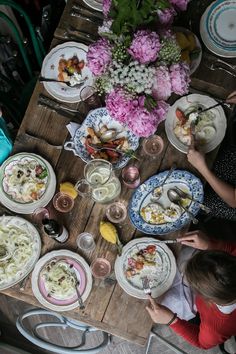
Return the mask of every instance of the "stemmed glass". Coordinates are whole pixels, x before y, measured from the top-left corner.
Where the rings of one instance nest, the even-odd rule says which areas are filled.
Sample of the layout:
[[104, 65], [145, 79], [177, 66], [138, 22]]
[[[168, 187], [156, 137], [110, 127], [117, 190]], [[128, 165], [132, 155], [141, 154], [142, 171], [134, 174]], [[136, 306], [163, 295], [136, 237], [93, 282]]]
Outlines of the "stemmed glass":
[[127, 215], [127, 209], [125, 205], [121, 202], [114, 202], [106, 208], [106, 215], [109, 221], [113, 223], [120, 223], [124, 221], [126, 219]]
[[74, 205], [74, 200], [71, 196], [67, 194], [62, 192], [58, 192], [54, 197], [53, 200], [53, 204], [54, 208], [60, 212], [65, 213], [66, 213], [72, 210]]
[[157, 135], [153, 135], [149, 137], [144, 139], [142, 145], [143, 150], [143, 154], [152, 159], [154, 159], [158, 156], [159, 156], [162, 151], [163, 151], [164, 145], [163, 139], [159, 136]]

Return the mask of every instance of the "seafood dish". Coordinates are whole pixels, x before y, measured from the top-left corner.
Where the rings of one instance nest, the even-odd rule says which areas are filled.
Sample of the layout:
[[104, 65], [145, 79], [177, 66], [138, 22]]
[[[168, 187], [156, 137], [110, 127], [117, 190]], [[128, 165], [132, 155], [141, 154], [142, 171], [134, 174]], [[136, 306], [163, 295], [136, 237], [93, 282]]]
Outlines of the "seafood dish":
[[17, 159], [12, 161], [5, 167], [3, 181], [2, 179], [3, 190], [6, 195], [16, 202], [23, 203], [30, 203], [34, 202], [38, 200], [42, 197], [46, 190], [48, 182], [48, 177], [49, 173], [47, 168], [42, 161], [29, 157], [25, 157], [21, 159]]
[[[114, 164], [118, 161], [123, 154], [127, 154], [131, 152], [129, 143], [128, 138], [122, 135], [123, 132], [119, 132], [114, 129], [109, 129], [107, 125], [104, 125], [97, 129], [91, 127], [87, 127], [87, 136], [82, 138], [85, 147], [91, 158], [96, 159], [104, 159]], [[107, 137], [106, 139], [103, 138]]]
[[80, 60], [77, 55], [75, 55], [67, 60], [64, 57], [59, 60], [58, 67], [58, 77], [57, 75], [58, 80], [67, 82], [69, 81], [72, 85], [78, 83], [82, 80], [82, 69], [83, 69], [85, 65], [85, 61], [84, 60]]
[[210, 110], [202, 113], [200, 111], [206, 107], [197, 104], [193, 105], [183, 112], [180, 108], [177, 108], [175, 112], [176, 116], [176, 124], [174, 128], [174, 133], [179, 140], [184, 144], [189, 146], [191, 143], [191, 131], [194, 135], [194, 138], [198, 145], [203, 145], [208, 143], [214, 139], [216, 134], [216, 130], [215, 121], [216, 116], [213, 111]]

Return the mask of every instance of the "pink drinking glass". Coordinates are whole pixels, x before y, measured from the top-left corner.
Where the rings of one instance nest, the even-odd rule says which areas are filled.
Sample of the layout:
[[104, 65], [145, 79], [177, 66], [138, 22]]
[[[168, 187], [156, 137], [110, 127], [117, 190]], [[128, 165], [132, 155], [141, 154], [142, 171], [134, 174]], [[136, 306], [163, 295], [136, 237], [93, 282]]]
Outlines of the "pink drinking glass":
[[127, 213], [127, 209], [125, 205], [121, 202], [115, 202], [111, 204], [106, 208], [106, 215], [109, 221], [113, 223], [118, 223], [122, 222], [126, 219]]
[[111, 272], [111, 265], [109, 261], [105, 258], [96, 258], [92, 263], [90, 267], [92, 273], [95, 278], [99, 278], [102, 279], [108, 277]]
[[144, 139], [142, 145], [144, 155], [145, 155], [150, 158], [154, 159], [161, 154], [162, 150], [163, 152], [164, 144], [163, 139], [159, 136], [157, 135], [153, 135], [149, 137]]
[[121, 173], [123, 183], [129, 188], [133, 189], [138, 187], [140, 184], [140, 174], [138, 168], [135, 166], [127, 166], [122, 169], [122, 175]]
[[72, 197], [65, 193], [60, 192], [56, 194], [53, 199], [53, 204], [54, 208], [60, 212], [65, 213], [66, 213], [72, 210], [74, 205], [74, 200]]

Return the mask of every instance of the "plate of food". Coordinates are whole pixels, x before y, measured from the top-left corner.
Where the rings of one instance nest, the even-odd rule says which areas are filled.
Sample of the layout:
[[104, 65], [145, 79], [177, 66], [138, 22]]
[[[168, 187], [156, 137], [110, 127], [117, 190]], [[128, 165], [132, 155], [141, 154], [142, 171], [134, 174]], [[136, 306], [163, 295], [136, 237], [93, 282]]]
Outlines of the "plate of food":
[[176, 272], [176, 265], [175, 258], [172, 252], [168, 247], [168, 246], [152, 238], [145, 237], [143, 238], [139, 238], [131, 241], [123, 247], [122, 255], [116, 259], [115, 266], [115, 272], [116, 278], [119, 284], [123, 289], [126, 292], [130, 295], [142, 299], [146, 299], [148, 295], [144, 294], [142, 278], [146, 277], [148, 278], [152, 297], [155, 298], [160, 296], [166, 292], [172, 285]]
[[79, 156], [83, 161], [88, 162], [92, 159], [104, 159], [112, 163], [114, 168], [121, 168], [125, 166], [139, 145], [139, 138], [126, 128], [116, 121], [111, 118], [106, 108], [99, 108], [90, 112], [84, 121], [80, 128], [78, 128], [72, 140], [65, 143], [64, 148], [67, 150], [73, 151], [75, 155]]
[[84, 3], [91, 8], [97, 11], [102, 12], [103, 10], [103, 0], [83, 0]]
[[32, 289], [35, 296], [42, 305], [52, 310], [59, 311], [69, 311], [79, 306], [76, 286], [81, 296], [83, 301], [85, 301], [89, 295], [92, 288], [92, 275], [88, 264], [82, 257], [75, 253], [67, 250], [59, 250], [57, 251], [53, 251], [44, 255], [36, 264], [32, 276]]
[[71, 103], [80, 101], [80, 92], [84, 85], [93, 85], [93, 78], [90, 69], [88, 68], [86, 58], [88, 47], [82, 43], [72, 42], [66, 42], [57, 46], [50, 51], [44, 59], [41, 72], [42, 77], [53, 79], [71, 83], [71, 88], [62, 82], [43, 82], [44, 86], [48, 93], [58, 100]]
[[225, 57], [231, 58], [236, 57], [236, 45], [235, 32], [236, 4], [236, 0], [230, 0], [226, 1], [222, 0], [217, 0], [208, 6], [201, 18], [200, 25], [200, 33], [203, 41], [207, 48], [214, 53], [220, 56]]
[[16, 284], [26, 277], [31, 272], [40, 255], [41, 249], [41, 238], [36, 228], [28, 221], [18, 216], [6, 216], [4, 215], [0, 217], [0, 290], [6, 289]]
[[199, 149], [205, 153], [207, 153], [215, 149], [221, 142], [225, 135], [227, 124], [226, 117], [223, 108], [219, 106], [205, 112], [197, 114], [197, 112], [204, 109], [217, 104], [217, 101], [208, 96], [196, 94], [190, 94], [190, 95], [182, 97], [171, 106], [168, 111], [165, 123], [165, 128], [167, 136], [171, 144], [180, 151], [184, 153], [188, 153], [188, 148], [191, 142], [191, 125], [194, 125], [195, 142]]
[[[167, 190], [177, 187], [186, 193], [192, 198], [200, 202], [203, 202], [203, 186], [199, 178], [198, 178], [188, 171], [182, 170], [175, 170], [168, 178], [164, 185], [161, 186], [169, 171], [165, 171], [153, 176], [148, 179], [136, 189], [132, 196], [128, 206], [128, 214], [131, 221], [137, 229], [147, 234], [158, 235], [166, 234], [180, 229], [191, 221], [188, 214], [179, 206], [172, 203], [167, 196]], [[199, 208], [198, 203], [194, 203], [187, 199], [182, 199], [180, 203], [185, 207], [194, 215], [198, 214]]]
[[190, 74], [193, 74], [196, 70], [200, 64], [202, 57], [202, 50], [200, 42], [197, 36], [189, 30], [185, 28], [179, 27], [174, 27], [174, 31], [176, 36], [176, 39], [181, 49], [181, 61], [185, 61], [190, 67]]
[[56, 183], [56, 179], [55, 174], [50, 164], [44, 159], [36, 154], [28, 153], [18, 153], [8, 158], [0, 167], [0, 201], [9, 209], [19, 213], [24, 213], [28, 214], [33, 212], [36, 208], [47, 205], [55, 193]]

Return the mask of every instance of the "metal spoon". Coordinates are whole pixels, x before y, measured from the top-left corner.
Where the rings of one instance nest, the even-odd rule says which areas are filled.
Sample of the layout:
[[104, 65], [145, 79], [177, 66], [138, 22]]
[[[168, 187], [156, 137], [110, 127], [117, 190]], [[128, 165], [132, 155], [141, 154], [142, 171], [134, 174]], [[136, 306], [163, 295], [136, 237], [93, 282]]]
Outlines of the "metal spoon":
[[77, 88], [82, 86], [83, 84], [84, 86], [84, 81], [88, 78], [86, 78], [81, 82], [77, 84], [73, 84], [69, 81], [56, 80], [56, 79], [51, 78], [47, 78], [40, 76], [39, 79], [40, 82], [57, 82], [66, 84], [67, 86]]
[[116, 129], [108, 129], [108, 130], [101, 134], [100, 139], [103, 142], [107, 142], [116, 138], [119, 133], [121, 133], [121, 131], [117, 131]]
[[181, 199], [180, 197], [174, 189], [170, 189], [167, 191], [167, 195], [169, 199], [169, 200], [175, 204], [179, 205], [179, 207], [183, 209], [189, 216], [193, 223], [193, 224], [197, 224], [198, 222], [198, 221], [190, 211], [181, 204]]
[[188, 199], [198, 204], [200, 208], [201, 209], [207, 213], [210, 213], [211, 209], [203, 204], [197, 200], [193, 198], [188, 194], [179, 188], [180, 187], [175, 186], [175, 188], [174, 188], [179, 196], [180, 196], [180, 198]]
[[154, 188], [153, 194], [151, 198], [151, 201], [154, 202], [158, 201], [160, 198], [163, 192], [163, 186], [166, 182], [172, 173], [176, 168], [176, 166], [177, 165], [173, 164], [162, 183], [155, 189], [157, 189], [156, 192]]

